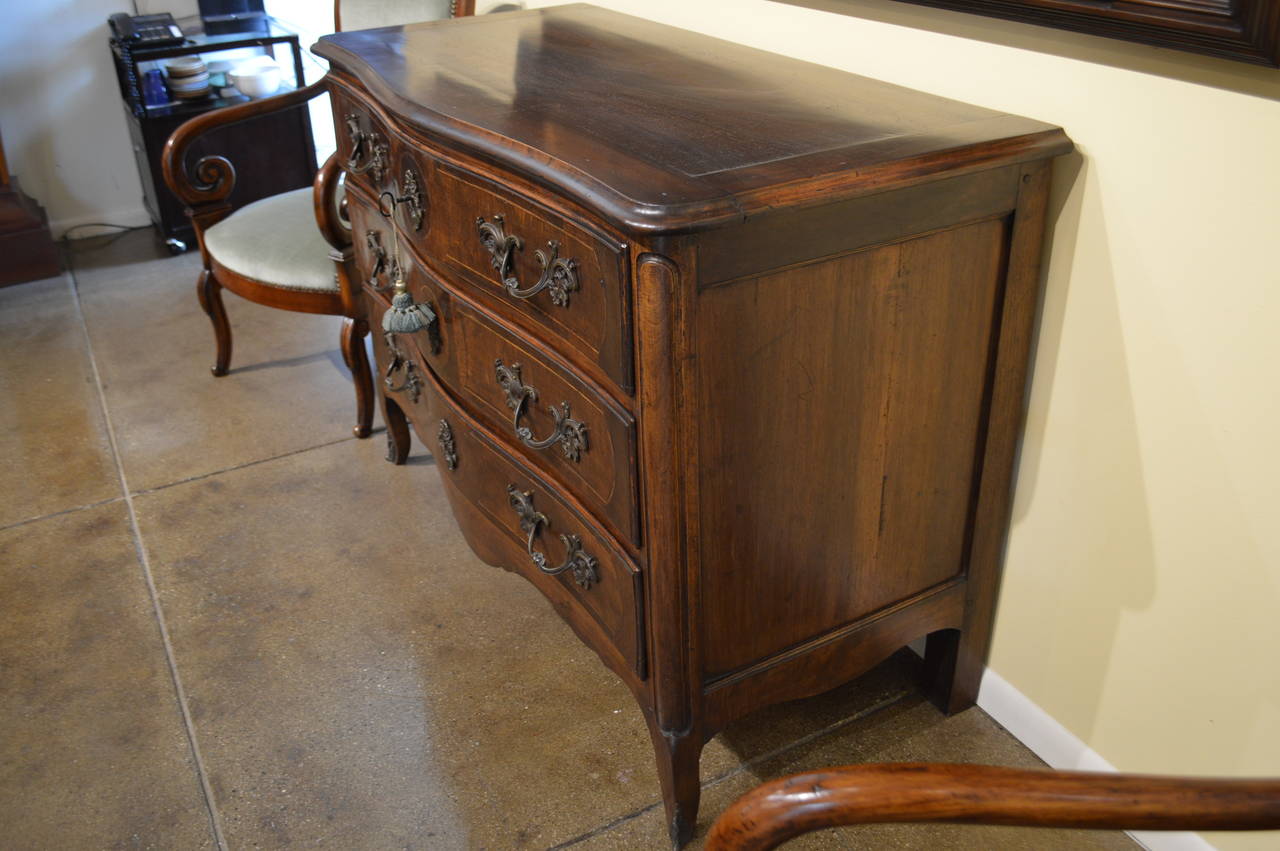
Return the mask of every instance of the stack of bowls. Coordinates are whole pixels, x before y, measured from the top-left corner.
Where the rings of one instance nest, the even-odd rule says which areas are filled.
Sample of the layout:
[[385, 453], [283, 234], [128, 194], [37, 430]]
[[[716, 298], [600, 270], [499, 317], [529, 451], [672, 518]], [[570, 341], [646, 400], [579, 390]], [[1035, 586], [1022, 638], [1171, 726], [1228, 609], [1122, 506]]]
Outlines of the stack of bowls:
[[177, 99], [188, 100], [206, 97], [210, 92], [209, 73], [204, 61], [198, 56], [186, 56], [173, 59], [166, 63], [169, 90]]

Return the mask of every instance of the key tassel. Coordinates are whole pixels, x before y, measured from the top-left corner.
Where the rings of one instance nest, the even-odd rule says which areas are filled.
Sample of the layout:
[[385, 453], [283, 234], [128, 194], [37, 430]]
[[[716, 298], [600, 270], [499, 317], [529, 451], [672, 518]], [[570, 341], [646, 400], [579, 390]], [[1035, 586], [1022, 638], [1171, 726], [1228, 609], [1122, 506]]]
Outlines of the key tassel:
[[395, 291], [390, 309], [383, 314], [382, 325], [384, 332], [410, 334], [421, 330], [435, 320], [435, 315], [427, 305], [414, 303], [412, 297], [405, 289], [403, 281], [397, 281]]

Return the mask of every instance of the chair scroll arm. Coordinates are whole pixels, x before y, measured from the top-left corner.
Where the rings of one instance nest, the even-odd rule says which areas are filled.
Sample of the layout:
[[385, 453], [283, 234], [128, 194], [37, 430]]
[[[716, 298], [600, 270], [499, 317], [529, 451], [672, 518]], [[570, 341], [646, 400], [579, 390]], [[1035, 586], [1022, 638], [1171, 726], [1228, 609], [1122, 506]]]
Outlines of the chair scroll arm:
[[766, 851], [806, 832], [842, 825], [900, 822], [940, 822], [1097, 829], [1154, 830], [1280, 830], [1280, 779], [1222, 779], [1014, 769], [994, 766], [902, 763], [858, 765], [793, 775], [763, 784], [737, 800], [718, 818], [708, 838], [707, 851]]
[[332, 247], [340, 252], [350, 247], [352, 240], [349, 221], [345, 217], [345, 199], [340, 196], [343, 169], [341, 160], [336, 152], [327, 158], [317, 173], [313, 183], [315, 216], [320, 231], [324, 238]]
[[313, 204], [316, 223], [323, 238], [330, 245], [329, 256], [334, 262], [345, 316], [356, 318], [363, 318], [364, 310], [361, 295], [361, 280], [355, 272], [353, 264], [354, 253], [349, 220], [346, 211], [346, 197], [342, 190], [343, 163], [335, 151], [325, 161], [318, 171], [313, 182]]
[[230, 161], [219, 155], [207, 155], [196, 162], [192, 174], [185, 167], [186, 155], [192, 143], [210, 131], [304, 103], [328, 90], [327, 81], [323, 79], [314, 84], [275, 96], [222, 108], [197, 116], [179, 126], [167, 140], [162, 157], [162, 172], [166, 183], [176, 196], [193, 210], [223, 206], [234, 188], [235, 170]]

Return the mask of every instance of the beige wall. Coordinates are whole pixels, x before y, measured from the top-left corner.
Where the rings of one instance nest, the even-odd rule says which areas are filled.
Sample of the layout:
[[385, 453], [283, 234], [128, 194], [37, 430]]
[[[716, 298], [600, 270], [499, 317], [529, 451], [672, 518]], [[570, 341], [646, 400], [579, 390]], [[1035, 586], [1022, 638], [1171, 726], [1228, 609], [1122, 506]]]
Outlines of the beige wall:
[[[1051, 263], [992, 667], [1107, 759], [1128, 770], [1280, 774], [1280, 565], [1280, 271], [1280, 72], [875, 0], [812, 0], [805, 5], [842, 9], [845, 15], [766, 0], [594, 0], [598, 4], [943, 95], [1062, 124], [1081, 148], [1058, 172]], [[68, 223], [144, 215], [105, 42], [105, 16], [128, 2], [54, 0], [5, 5], [14, 15], [0, 38], [0, 120], [12, 165], [54, 218]], [[1274, 848], [1272, 837], [1213, 837], [1223, 849]], [[168, 7], [145, 0], [143, 12]]]
[[[56, 235], [70, 227], [90, 222], [142, 225], [149, 221], [142, 202], [142, 192], [108, 44], [107, 17], [114, 12], [133, 12], [132, 0], [3, 0], [4, 25], [0, 30], [0, 127], [10, 168], [20, 178], [24, 190], [45, 207]], [[177, 17], [195, 13], [198, 0], [138, 0], [136, 6], [142, 14], [170, 11]]]
[[[1127, 770], [1280, 774], [1280, 492], [1280, 102], [1280, 71], [891, 3], [853, 0], [805, 3], [845, 10], [845, 15], [764, 0], [595, 0], [596, 4], [943, 95], [1060, 124], [1079, 143], [1080, 155], [1059, 167], [1052, 254], [992, 667], [1113, 764]], [[1212, 837], [1224, 849], [1276, 847], [1269, 837]]]

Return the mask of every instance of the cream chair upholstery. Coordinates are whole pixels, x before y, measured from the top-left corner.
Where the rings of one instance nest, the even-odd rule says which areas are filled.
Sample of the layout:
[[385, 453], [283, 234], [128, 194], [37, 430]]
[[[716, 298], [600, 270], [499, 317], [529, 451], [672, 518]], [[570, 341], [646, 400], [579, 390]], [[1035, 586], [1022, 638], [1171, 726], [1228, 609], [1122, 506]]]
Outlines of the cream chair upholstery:
[[[200, 115], [177, 128], [167, 144], [162, 165], [167, 185], [188, 207], [204, 263], [197, 287], [198, 300], [214, 326], [217, 351], [212, 373], [219, 377], [229, 371], [232, 346], [231, 329], [221, 295], [223, 288], [256, 303], [285, 310], [344, 316], [340, 344], [355, 385], [357, 408], [355, 435], [366, 438], [371, 430], [374, 392], [364, 339], [368, 332], [361, 299], [359, 277], [353, 273], [350, 227], [340, 216], [341, 166], [333, 155], [318, 172], [314, 186], [266, 198], [233, 211], [229, 201], [236, 179], [233, 165], [220, 156], [205, 156], [192, 165], [186, 157], [192, 143], [210, 131], [282, 109], [295, 108], [327, 90], [323, 82], [270, 98], [244, 103]], [[475, 0], [338, 0], [333, 11], [338, 29], [358, 29], [442, 19], [473, 12]]]
[[288, 289], [339, 293], [339, 283], [333, 262], [328, 255], [330, 247], [316, 225], [313, 210], [313, 189], [309, 187], [273, 196], [251, 203], [205, 231], [204, 240], [206, 249], [221, 265], [240, 275]]
[[458, 0], [343, 0], [335, 5], [335, 29], [348, 31], [398, 25], [411, 22], [442, 20], [470, 10], [459, 10]]

